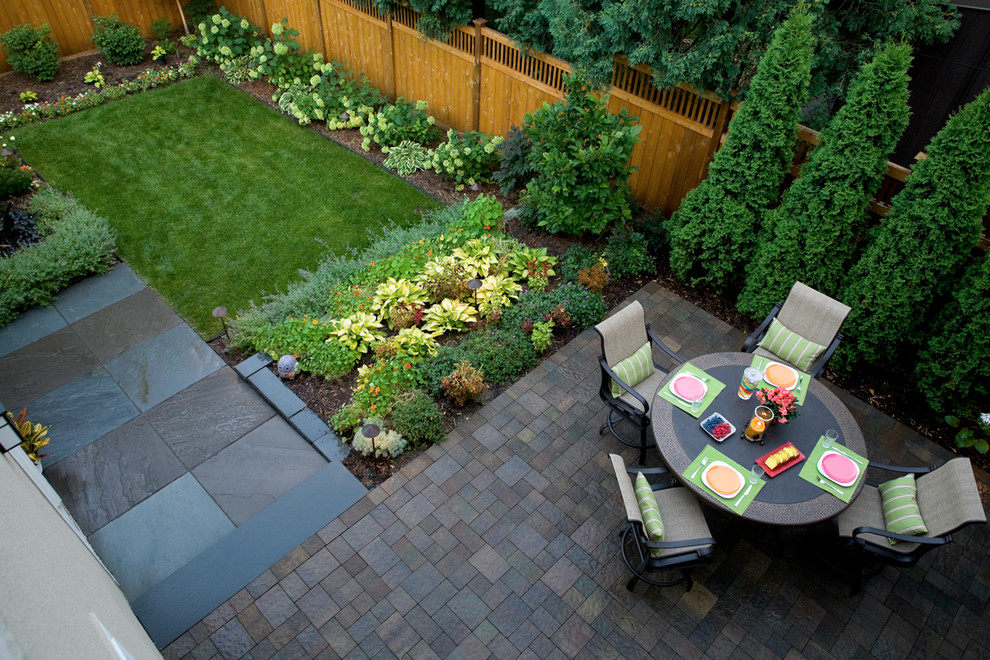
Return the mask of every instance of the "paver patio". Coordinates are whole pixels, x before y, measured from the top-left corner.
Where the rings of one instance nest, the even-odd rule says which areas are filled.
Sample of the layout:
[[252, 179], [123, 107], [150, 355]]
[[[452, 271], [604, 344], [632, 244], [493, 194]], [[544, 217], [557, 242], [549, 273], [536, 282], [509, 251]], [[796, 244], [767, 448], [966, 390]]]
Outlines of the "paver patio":
[[[624, 657], [746, 658], [751, 657], [987, 657], [990, 653], [987, 603], [990, 598], [990, 526], [969, 527], [956, 535], [956, 543], [931, 553], [911, 570], [886, 569], [851, 597], [847, 581], [814, 552], [831, 533], [830, 527], [776, 532], [706, 509], [718, 546], [715, 563], [695, 573], [696, 587], [624, 589], [628, 574], [617, 552], [623, 515], [607, 453], [620, 450], [618, 443], [597, 433], [606, 412], [598, 398], [597, 337], [589, 330], [552, 356], [385, 483], [269, 568], [165, 649], [166, 658], [434, 657]], [[648, 320], [667, 344], [688, 358], [713, 351], [739, 349], [742, 334], [652, 282], [632, 297], [644, 303]], [[872, 460], [910, 465], [944, 462], [952, 454], [835, 387], [865, 433]], [[621, 451], [628, 464], [635, 460], [635, 450]]]

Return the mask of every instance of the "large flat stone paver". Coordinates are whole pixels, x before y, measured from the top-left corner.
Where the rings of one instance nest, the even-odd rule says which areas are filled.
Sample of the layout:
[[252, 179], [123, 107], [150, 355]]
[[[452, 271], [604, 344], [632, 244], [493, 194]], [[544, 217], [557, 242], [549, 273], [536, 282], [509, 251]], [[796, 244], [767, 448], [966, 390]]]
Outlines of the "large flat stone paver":
[[29, 403], [30, 418], [43, 421], [51, 427], [50, 434], [52, 440], [44, 450], [49, 454], [43, 461], [46, 466], [53, 465], [115, 429], [125, 422], [137, 416], [139, 411], [102, 366], [92, 372], [74, 380]]
[[209, 346], [202, 341], [188, 325], [182, 323], [108, 362], [106, 368], [131, 400], [143, 413], [168, 398], [224, 366], [223, 362]]
[[86, 278], [63, 291], [52, 305], [63, 316], [68, 323], [73, 323], [137, 292], [147, 285], [125, 264], [118, 264], [105, 274], [95, 277]]
[[45, 471], [46, 477], [61, 495], [65, 504], [85, 534], [91, 534], [129, 510], [185, 473], [186, 469], [168, 446], [145, 419], [138, 417], [125, 423], [113, 431], [79, 450]]
[[[92, 352], [80, 339], [70, 327], [63, 327], [39, 339], [0, 358], [0, 398], [10, 410], [19, 409], [36, 399], [100, 367], [100, 362]], [[58, 360], [50, 359], [57, 354]]]
[[45, 307], [30, 310], [24, 313], [18, 318], [9, 324], [0, 328], [0, 356], [4, 356], [37, 340], [67, 325], [65, 319], [52, 307]]
[[307, 478], [327, 465], [327, 461], [309, 444], [298, 435], [282, 417], [274, 417], [194, 469], [192, 473], [236, 525], [240, 525], [273, 503]]
[[233, 530], [234, 525], [214, 502], [192, 475], [187, 473], [90, 536], [93, 547], [118, 581], [126, 597], [132, 601], [194, 558]]
[[105, 363], [125, 352], [140, 345], [167, 330], [180, 324], [182, 320], [157, 294], [153, 289], [144, 288], [125, 298], [87, 316], [73, 324], [73, 328], [83, 341], [101, 361]]
[[145, 416], [188, 469], [193, 469], [275, 415], [271, 407], [229, 367], [224, 367], [200, 380], [149, 410]]

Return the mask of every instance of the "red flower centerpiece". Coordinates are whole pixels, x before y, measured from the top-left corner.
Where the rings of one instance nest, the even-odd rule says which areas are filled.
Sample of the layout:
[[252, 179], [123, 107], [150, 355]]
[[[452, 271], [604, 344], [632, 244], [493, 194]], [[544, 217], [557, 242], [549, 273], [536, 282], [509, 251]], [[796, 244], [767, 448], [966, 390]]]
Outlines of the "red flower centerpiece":
[[774, 413], [774, 419], [769, 423], [774, 424], [786, 424], [789, 420], [797, 417], [798, 415], [795, 397], [793, 393], [785, 388], [781, 387], [765, 390], [757, 390], [755, 394], [760, 404], [769, 407]]

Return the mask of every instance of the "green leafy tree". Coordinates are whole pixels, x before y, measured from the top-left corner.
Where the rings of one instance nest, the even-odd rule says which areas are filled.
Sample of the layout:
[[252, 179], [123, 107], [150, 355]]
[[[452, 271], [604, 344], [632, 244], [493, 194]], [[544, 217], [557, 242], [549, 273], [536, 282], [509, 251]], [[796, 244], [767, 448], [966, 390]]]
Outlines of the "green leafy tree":
[[445, 40], [456, 26], [466, 25], [474, 18], [471, 0], [409, 0], [405, 3], [398, 0], [359, 0], [359, 4], [371, 2], [381, 14], [393, 15], [400, 5], [407, 5], [420, 14], [416, 27], [418, 31], [426, 37], [432, 39]]
[[813, 150], [798, 179], [785, 192], [780, 206], [767, 214], [760, 232], [756, 255], [738, 302], [738, 310], [757, 318], [764, 316], [776, 301], [783, 301], [794, 281], [799, 280], [829, 295], [837, 294], [854, 253], [854, 247], [865, 224], [869, 202], [883, 182], [887, 168], [887, 159], [908, 122], [908, 68], [911, 61], [910, 48], [907, 44], [889, 45], [866, 65], [850, 88], [846, 102], [822, 133], [820, 144]]
[[917, 164], [902, 190], [893, 200], [888, 214], [850, 274], [849, 283], [841, 298], [853, 308], [846, 323], [847, 339], [834, 361], [841, 368], [862, 361], [875, 364], [894, 363], [905, 346], [921, 344], [927, 335], [926, 315], [935, 309], [940, 295], [948, 291], [961, 275], [960, 271], [978, 240], [982, 229], [982, 220], [990, 203], [990, 92], [990, 88], [952, 117], [933, 139], [927, 150], [927, 157]]
[[671, 247], [670, 264], [680, 277], [694, 284], [705, 283], [722, 292], [736, 286], [744, 265], [753, 254], [759, 218], [777, 201], [780, 185], [791, 161], [798, 111], [806, 100], [812, 51], [811, 18], [806, 11], [797, 8], [777, 32], [754, 77], [749, 96], [731, 121], [727, 138], [709, 168], [708, 177], [687, 195], [669, 222]]
[[[769, 0], [762, 2], [734, 0], [493, 0], [498, 28], [524, 46], [548, 52], [587, 72], [592, 83], [603, 86], [611, 77], [613, 56], [623, 55], [633, 64], [645, 64], [653, 69], [655, 86], [668, 89], [684, 81], [697, 88], [710, 90], [724, 98], [746, 92], [762, 53], [767, 49], [775, 29], [795, 5], [794, 0]], [[941, 0], [879, 0], [872, 2], [810, 0], [807, 4], [816, 21], [816, 36], [821, 40], [814, 57], [811, 98], [823, 98], [826, 111], [832, 98], [841, 98], [852, 72], [874, 56], [876, 45], [899, 39], [911, 44], [946, 42], [959, 25], [959, 12]]]
[[527, 160], [535, 175], [526, 183], [526, 188], [520, 199], [527, 218], [552, 233], [601, 233], [610, 222], [621, 223], [631, 219], [632, 209], [628, 180], [632, 170], [628, 164], [641, 128], [624, 108], [617, 114], [607, 113], [607, 96], [600, 98], [586, 87], [583, 78], [573, 77], [566, 81], [568, 93], [564, 99], [552, 105], [546, 103], [537, 111], [526, 115], [523, 128], [530, 142]]
[[938, 329], [921, 353], [917, 366], [917, 386], [935, 411], [945, 414], [949, 413], [972, 418], [987, 410], [987, 403], [990, 399], [990, 259], [984, 255], [968, 272], [955, 291], [952, 301], [939, 313], [933, 325]]

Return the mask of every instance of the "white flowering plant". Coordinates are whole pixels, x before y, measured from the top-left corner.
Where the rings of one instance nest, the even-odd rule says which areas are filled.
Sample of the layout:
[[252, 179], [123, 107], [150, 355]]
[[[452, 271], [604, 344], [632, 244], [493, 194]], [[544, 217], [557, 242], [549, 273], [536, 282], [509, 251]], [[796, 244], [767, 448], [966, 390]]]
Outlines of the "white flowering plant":
[[[384, 422], [379, 418], [368, 418], [356, 431], [352, 441], [352, 447], [366, 457], [373, 454], [377, 458], [395, 458], [405, 451], [407, 443], [401, 434], [394, 430], [385, 430]], [[369, 424], [373, 424], [382, 430], [375, 438], [368, 438], [363, 434], [362, 429]]]
[[455, 181], [457, 190], [462, 190], [466, 186], [474, 186], [478, 184], [491, 182], [493, 173], [500, 163], [500, 155], [497, 148], [504, 138], [500, 136], [489, 136], [482, 132], [472, 131], [460, 133], [452, 129], [447, 131], [447, 141], [436, 148], [433, 157], [433, 167], [440, 176]]
[[296, 38], [300, 32], [287, 26], [288, 18], [283, 18], [280, 22], [272, 24], [271, 31], [275, 39], [266, 39], [263, 44], [256, 44], [249, 50], [255, 67], [255, 71], [258, 75], [267, 77], [269, 82], [284, 91], [294, 85], [305, 85], [311, 80], [315, 66], [323, 66], [322, 54], [300, 51], [300, 45]]
[[218, 13], [198, 25], [199, 39], [197, 45], [197, 55], [203, 59], [221, 64], [248, 54], [250, 50], [259, 40], [262, 34], [260, 28], [252, 24], [245, 18], [236, 16], [221, 6]]
[[372, 142], [382, 147], [394, 147], [407, 140], [428, 146], [436, 142], [439, 137], [439, 130], [435, 125], [435, 119], [426, 113], [427, 105], [425, 101], [410, 102], [400, 96], [393, 105], [387, 105], [367, 118], [366, 125], [359, 128], [364, 137], [362, 148], [366, 151], [370, 151]]

